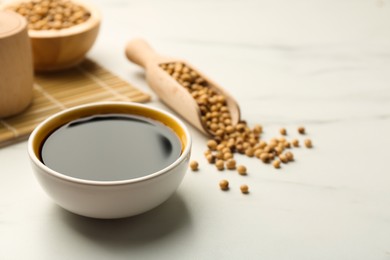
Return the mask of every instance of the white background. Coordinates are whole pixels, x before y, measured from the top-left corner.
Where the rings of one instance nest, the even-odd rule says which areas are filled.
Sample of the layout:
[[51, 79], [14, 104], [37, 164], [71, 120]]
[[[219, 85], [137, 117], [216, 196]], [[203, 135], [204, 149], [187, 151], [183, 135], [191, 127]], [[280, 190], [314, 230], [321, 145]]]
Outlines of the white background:
[[[311, 150], [301, 148], [293, 150], [297, 161], [278, 170], [255, 159], [237, 157], [238, 162], [248, 167], [248, 176], [243, 177], [231, 171], [219, 172], [203, 158], [206, 140], [198, 131], [190, 127], [194, 140], [192, 157], [200, 162], [200, 171], [194, 173], [189, 171], [176, 194], [161, 206], [145, 214], [127, 219], [102, 221], [82, 217], [69, 213], [55, 205], [46, 195], [35, 180], [30, 167], [25, 142], [0, 149], [0, 259], [300, 259], [390, 259], [390, 169], [389, 165], [390, 127], [390, 1], [386, 0], [256, 0], [182, 0], [151, 1], [97, 0], [93, 2], [102, 10], [103, 22], [99, 37], [89, 56], [134, 85], [154, 96], [150, 105], [167, 109], [155, 96], [147, 86], [142, 69], [128, 62], [123, 53], [127, 41], [136, 37], [145, 38], [159, 53], [185, 59], [228, 90], [240, 103], [243, 118], [251, 124], [259, 123], [263, 125], [266, 139], [277, 135], [279, 127], [286, 127], [291, 137], [295, 137], [297, 126], [304, 125], [315, 147]], [[231, 188], [228, 192], [219, 191], [218, 183], [223, 177], [230, 180]], [[250, 186], [250, 194], [242, 195], [238, 188], [243, 182]]]

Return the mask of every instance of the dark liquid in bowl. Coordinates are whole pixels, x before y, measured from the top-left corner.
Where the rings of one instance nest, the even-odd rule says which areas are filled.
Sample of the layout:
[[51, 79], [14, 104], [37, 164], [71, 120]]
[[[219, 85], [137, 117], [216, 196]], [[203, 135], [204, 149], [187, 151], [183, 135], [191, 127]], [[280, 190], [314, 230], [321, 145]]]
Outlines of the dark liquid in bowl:
[[142, 117], [117, 114], [111, 114], [82, 118], [71, 122], [59, 128], [46, 138], [41, 150], [41, 156], [43, 163], [52, 169], [62, 174], [86, 180], [107, 181], [127, 180], [148, 175], [165, 168], [178, 159], [181, 153], [181, 143], [177, 135], [168, 127], [158, 122]]

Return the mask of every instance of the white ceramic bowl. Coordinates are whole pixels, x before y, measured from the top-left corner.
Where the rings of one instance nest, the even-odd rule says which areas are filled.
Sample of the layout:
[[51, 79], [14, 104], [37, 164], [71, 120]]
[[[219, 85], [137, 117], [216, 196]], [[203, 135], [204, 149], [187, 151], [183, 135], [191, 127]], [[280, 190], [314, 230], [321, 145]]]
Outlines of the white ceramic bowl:
[[[176, 190], [181, 182], [188, 168], [191, 148], [191, 137], [184, 123], [176, 117], [161, 110], [140, 104], [127, 102], [105, 102], [88, 104], [72, 108], [58, 113], [48, 118], [37, 126], [30, 136], [28, 143], [28, 151], [34, 173], [42, 187], [53, 200], [61, 207], [79, 215], [96, 218], [119, 218], [133, 216], [147, 211], [159, 205], [169, 198]], [[159, 121], [172, 129], [180, 139], [182, 146], [181, 156], [173, 163], [167, 167], [156, 172], [142, 177], [120, 181], [94, 181], [74, 178], [55, 171], [43, 164], [40, 158], [40, 150], [46, 138], [59, 127], [73, 120], [88, 116], [109, 113], [119, 113], [129, 115], [139, 115]]]

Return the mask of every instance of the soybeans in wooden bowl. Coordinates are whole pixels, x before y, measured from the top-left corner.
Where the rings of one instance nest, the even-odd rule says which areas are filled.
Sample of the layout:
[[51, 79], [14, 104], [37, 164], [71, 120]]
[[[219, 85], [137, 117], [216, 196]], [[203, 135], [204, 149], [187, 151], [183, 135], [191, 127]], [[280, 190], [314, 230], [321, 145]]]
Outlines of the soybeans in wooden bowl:
[[31, 40], [34, 63], [34, 69], [37, 71], [52, 71], [66, 69], [74, 66], [80, 63], [93, 45], [97, 37], [101, 20], [100, 12], [93, 6], [83, 2], [72, 0], [32, 0], [28, 1], [18, 1], [8, 3], [3, 9], [13, 10], [27, 18], [29, 28], [28, 32]]

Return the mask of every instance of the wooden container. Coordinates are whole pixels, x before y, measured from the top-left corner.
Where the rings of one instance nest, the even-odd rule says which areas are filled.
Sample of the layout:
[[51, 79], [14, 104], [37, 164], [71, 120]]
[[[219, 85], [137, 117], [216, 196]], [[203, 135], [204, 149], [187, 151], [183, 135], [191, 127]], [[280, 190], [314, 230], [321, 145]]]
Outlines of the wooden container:
[[[87, 53], [93, 45], [98, 35], [101, 19], [101, 15], [98, 9], [91, 5], [77, 0], [72, 0], [73, 3], [83, 7], [90, 12], [91, 15], [89, 19], [82, 23], [65, 29], [53, 30], [35, 30], [29, 29], [28, 32], [31, 42], [33, 57], [34, 71], [56, 71], [71, 68], [83, 61]], [[11, 9], [23, 2], [28, 2], [32, 0], [18, 0], [3, 5], [1, 8], [6, 9]]]
[[27, 22], [22, 16], [10, 11], [0, 11], [0, 118], [14, 115], [24, 110], [30, 103], [32, 99], [33, 79], [33, 70], [31, 49], [30, 42], [27, 31]]
[[89, 5], [76, 1], [72, 1], [77, 4], [81, 5], [91, 12], [91, 17], [86, 22], [66, 29], [56, 30], [43, 30], [39, 31], [35, 30], [29, 30], [29, 35], [31, 39], [34, 61], [34, 69], [37, 71], [50, 71], [66, 69], [77, 65], [82, 61], [83, 61], [87, 53], [93, 45], [97, 37], [100, 25], [101, 17], [97, 9]]

